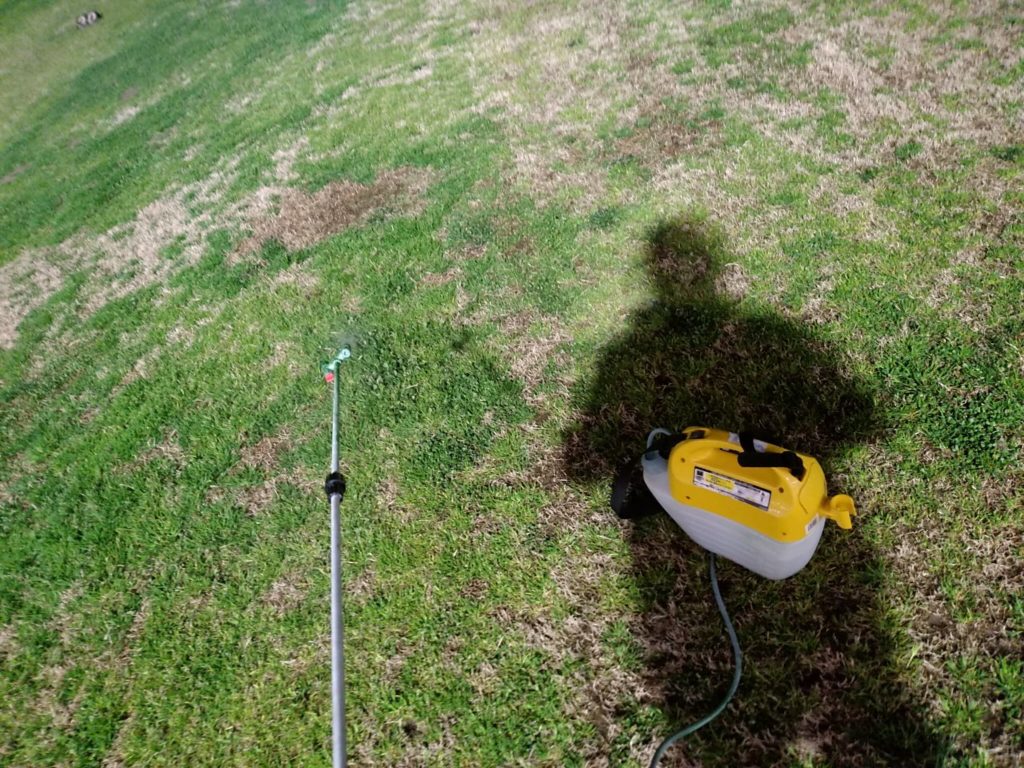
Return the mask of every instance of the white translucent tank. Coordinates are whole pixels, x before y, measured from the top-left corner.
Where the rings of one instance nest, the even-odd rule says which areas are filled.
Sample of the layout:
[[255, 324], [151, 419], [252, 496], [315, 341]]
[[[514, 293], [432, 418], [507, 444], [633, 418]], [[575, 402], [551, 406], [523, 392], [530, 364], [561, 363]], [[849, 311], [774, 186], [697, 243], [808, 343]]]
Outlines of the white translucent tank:
[[[641, 463], [645, 485], [672, 519], [700, 546], [771, 580], [784, 579], [802, 570], [817, 549], [827, 516], [844, 528], [849, 528], [854, 506], [848, 495], [828, 498], [821, 466], [811, 457], [799, 455], [799, 473], [783, 467], [740, 466], [737, 435], [720, 430], [688, 427], [683, 439], [673, 447], [667, 460], [655, 446], [644, 454]], [[782, 456], [783, 450], [758, 441], [754, 450], [762, 454]], [[795, 460], [797, 455], [785, 452]]]

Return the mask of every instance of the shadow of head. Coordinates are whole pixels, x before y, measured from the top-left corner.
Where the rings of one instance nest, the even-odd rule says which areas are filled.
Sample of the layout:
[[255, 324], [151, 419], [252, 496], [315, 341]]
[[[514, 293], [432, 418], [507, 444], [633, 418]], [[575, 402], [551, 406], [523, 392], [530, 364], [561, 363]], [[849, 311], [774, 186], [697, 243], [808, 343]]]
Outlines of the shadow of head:
[[644, 256], [654, 299], [633, 314], [629, 329], [605, 349], [586, 397], [581, 421], [567, 436], [567, 471], [579, 479], [600, 479], [640, 453], [648, 430], [659, 426], [676, 429], [695, 424], [753, 432], [781, 445], [825, 458], [843, 443], [865, 438], [874, 427], [871, 391], [850, 373], [839, 350], [821, 335], [768, 307], [745, 308], [738, 299], [746, 291], [747, 279], [740, 267], [728, 261], [725, 237], [720, 230], [700, 219], [677, 219], [658, 225], [648, 233]]
[[680, 219], [660, 223], [649, 231], [646, 240], [645, 257], [646, 265], [660, 300], [666, 303], [672, 303], [703, 300], [712, 302], [718, 293], [716, 281], [723, 265], [725, 242], [721, 231], [701, 219]]
[[[819, 331], [769, 308], [741, 301], [748, 280], [738, 265], [729, 263], [726, 237], [702, 219], [677, 219], [658, 225], [647, 234], [644, 256], [654, 299], [632, 313], [628, 329], [606, 347], [583, 394], [581, 419], [565, 436], [566, 474], [579, 482], [607, 482], [622, 464], [637, 460], [651, 428], [698, 425], [753, 432], [779, 445], [816, 456], [825, 467], [845, 449], [868, 439], [878, 427], [871, 388], [851, 371], [840, 349]], [[783, 582], [770, 582], [724, 561], [719, 575], [748, 660], [738, 695], [723, 717], [671, 751], [663, 765], [690, 765], [683, 756], [699, 754], [703, 765], [789, 765], [805, 760], [837, 766], [931, 764], [938, 747], [904, 687], [895, 660], [894, 641], [877, 600], [880, 560], [857, 531], [843, 532], [830, 525], [813, 560], [801, 573]], [[720, 698], [729, 680], [730, 654], [710, 593], [703, 553], [664, 515], [631, 524], [630, 543], [642, 607], [630, 626], [643, 658], [642, 682], [656, 704], [677, 728], [706, 714]], [[643, 702], [622, 703], [616, 716], [645, 721]]]

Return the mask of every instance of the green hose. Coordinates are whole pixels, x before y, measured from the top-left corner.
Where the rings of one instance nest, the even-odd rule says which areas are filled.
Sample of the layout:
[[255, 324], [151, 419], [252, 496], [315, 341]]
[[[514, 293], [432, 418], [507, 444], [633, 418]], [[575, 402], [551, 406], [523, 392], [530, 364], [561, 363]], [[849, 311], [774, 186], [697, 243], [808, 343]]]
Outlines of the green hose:
[[703, 718], [685, 727], [664, 740], [658, 748], [651, 761], [650, 768], [656, 768], [666, 752], [675, 742], [692, 734], [712, 721], [720, 715], [728, 705], [737, 691], [741, 676], [742, 666], [742, 655], [737, 636], [722, 598], [717, 578], [716, 565], [716, 557], [714, 553], [709, 553], [709, 568], [712, 591], [731, 643], [735, 664], [734, 674], [731, 685], [725, 697], [715, 709]]

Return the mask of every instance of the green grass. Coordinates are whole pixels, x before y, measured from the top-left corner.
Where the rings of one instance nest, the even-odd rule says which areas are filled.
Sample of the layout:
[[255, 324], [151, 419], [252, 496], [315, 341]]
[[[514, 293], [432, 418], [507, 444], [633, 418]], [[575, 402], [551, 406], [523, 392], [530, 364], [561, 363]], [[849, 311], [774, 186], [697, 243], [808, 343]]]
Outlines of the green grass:
[[[1022, 548], [1024, 154], [1012, 130], [1023, 103], [1024, 73], [999, 53], [1021, 20], [907, 3], [878, 13], [854, 4], [746, 8], [728, 2], [578, 10], [569, 5], [428, 7], [413, 3], [121, 3], [90, 30], [74, 29], [77, 5], [0, 1], [0, 319], [0, 437], [0, 765], [329, 765], [328, 522], [321, 484], [329, 455], [329, 394], [317, 370], [341, 338], [354, 340], [354, 358], [343, 366], [344, 555], [351, 756], [366, 765], [645, 765], [658, 739], [711, 709], [729, 680], [729, 658], [698, 549], [664, 517], [620, 525], [607, 508], [608, 483], [620, 463], [638, 455], [648, 428], [696, 423], [759, 430], [823, 459], [834, 491], [852, 494], [861, 512], [850, 534], [831, 527], [806, 571], [775, 584], [723, 563], [720, 578], [747, 659], [741, 691], [723, 717], [676, 749], [706, 766], [1012, 766], [1024, 759]], [[375, 182], [387, 171], [423, 169], [430, 181], [413, 205], [371, 206], [356, 224], [296, 252], [273, 240], [240, 257], [258, 195]], [[928, 63], [966, 55], [967, 90], [937, 80]], [[828, 39], [856, 80], [821, 64], [819, 45]], [[925, 52], [916, 71], [899, 54], [911, 43]]]

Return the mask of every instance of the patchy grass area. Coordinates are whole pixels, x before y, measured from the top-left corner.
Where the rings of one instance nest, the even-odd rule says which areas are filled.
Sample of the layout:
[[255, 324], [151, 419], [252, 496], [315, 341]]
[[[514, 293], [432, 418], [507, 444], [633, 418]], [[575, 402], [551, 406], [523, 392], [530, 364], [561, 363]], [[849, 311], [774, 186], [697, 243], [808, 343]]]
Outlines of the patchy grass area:
[[796, 578], [771, 584], [723, 563], [721, 581], [748, 660], [737, 700], [718, 721], [672, 751], [666, 765], [890, 766], [1018, 766], [1024, 758], [1024, 280], [1024, 17], [1013, 3], [697, 3], [213, 2], [117, 3], [93, 28], [75, 29], [78, 5], [7, 0], [0, 12], [0, 558], [0, 763], [7, 765], [328, 765], [330, 728], [326, 500], [329, 399], [317, 369], [341, 336], [356, 342], [344, 375], [346, 633], [353, 765], [645, 765], [661, 736], [705, 713], [727, 685], [729, 658], [698, 549], [663, 518], [622, 525], [606, 508], [610, 476], [654, 427], [697, 423], [762, 430], [825, 461], [834, 490], [852, 494], [861, 510], [852, 533], [830, 528], [814, 561]]

